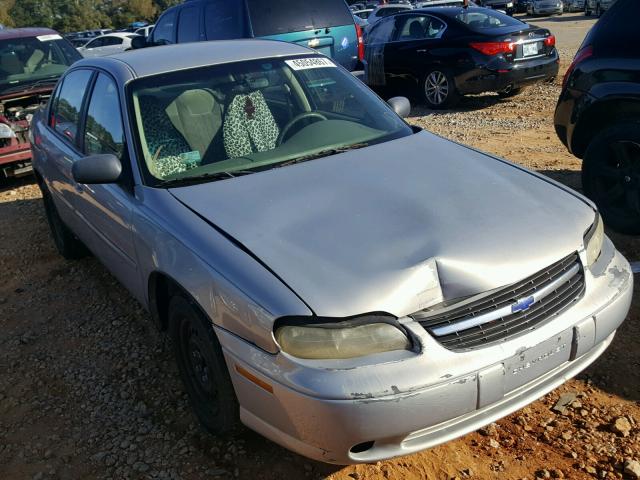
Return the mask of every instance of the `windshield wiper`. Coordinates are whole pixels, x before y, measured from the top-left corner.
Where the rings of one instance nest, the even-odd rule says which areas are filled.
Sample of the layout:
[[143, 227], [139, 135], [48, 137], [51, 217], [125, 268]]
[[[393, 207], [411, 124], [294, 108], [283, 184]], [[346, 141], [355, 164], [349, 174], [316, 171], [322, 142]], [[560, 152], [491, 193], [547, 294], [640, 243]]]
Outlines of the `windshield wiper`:
[[50, 78], [42, 79], [32, 83], [22, 83], [9, 89], [3, 90], [4, 94], [22, 90], [26, 91], [30, 91], [34, 89], [39, 86], [53, 83], [57, 83], [59, 76], [54, 78]]
[[278, 164], [276, 167], [282, 167], [315, 159], [337, 154], [342, 153], [349, 151], [366, 147], [369, 143], [357, 143], [352, 145], [346, 146], [327, 149], [316, 152], [312, 154], [305, 155], [288, 160]]
[[237, 170], [228, 172], [227, 171], [210, 173], [204, 173], [200, 175], [173, 179], [164, 180], [155, 184], [156, 187], [165, 188], [190, 185], [210, 181], [222, 180], [250, 174], [256, 172], [252, 170]]

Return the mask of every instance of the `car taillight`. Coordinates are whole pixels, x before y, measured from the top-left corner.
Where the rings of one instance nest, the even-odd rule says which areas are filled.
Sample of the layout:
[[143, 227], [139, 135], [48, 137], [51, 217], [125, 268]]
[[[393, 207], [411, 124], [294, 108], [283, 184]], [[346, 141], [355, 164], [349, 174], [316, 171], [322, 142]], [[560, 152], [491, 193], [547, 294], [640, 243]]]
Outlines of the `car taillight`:
[[548, 47], [552, 47], [555, 46], [556, 43], [556, 39], [554, 35], [550, 35], [544, 39], [544, 45]]
[[358, 45], [358, 59], [361, 61], [365, 60], [364, 59], [365, 48], [364, 43], [363, 36], [363, 32], [362, 28], [358, 25], [356, 24], [355, 26]]
[[511, 53], [515, 52], [516, 46], [513, 42], [475, 42], [474, 43], [470, 43], [470, 47], [486, 55], [491, 56], [506, 53]]
[[563, 90], [568, 82], [568, 81], [571, 74], [575, 69], [578, 64], [593, 55], [593, 50], [591, 46], [587, 46], [578, 52], [574, 58], [571, 64], [567, 70], [564, 77], [562, 86]]

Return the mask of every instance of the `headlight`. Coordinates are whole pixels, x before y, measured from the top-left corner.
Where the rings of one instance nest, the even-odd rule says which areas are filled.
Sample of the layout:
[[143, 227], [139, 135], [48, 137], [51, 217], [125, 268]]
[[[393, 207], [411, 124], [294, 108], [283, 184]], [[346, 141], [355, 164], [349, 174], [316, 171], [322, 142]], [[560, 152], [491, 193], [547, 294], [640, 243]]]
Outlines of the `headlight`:
[[604, 239], [604, 226], [601, 217], [597, 213], [595, 222], [586, 233], [584, 239], [587, 261], [587, 266], [589, 267], [594, 264], [600, 255]]
[[365, 317], [357, 320], [355, 324], [347, 322], [306, 325], [285, 325], [278, 328], [275, 333], [275, 338], [283, 351], [296, 357], [308, 359], [345, 359], [364, 356], [372, 354], [398, 350], [411, 350], [411, 342], [405, 333], [397, 327], [389, 323], [380, 322], [380, 317], [371, 317], [372, 323], [362, 323], [368, 321]]
[[511, 8], [513, 7], [513, 3], [511, 2], [507, 3], [506, 6], [507, 8]]

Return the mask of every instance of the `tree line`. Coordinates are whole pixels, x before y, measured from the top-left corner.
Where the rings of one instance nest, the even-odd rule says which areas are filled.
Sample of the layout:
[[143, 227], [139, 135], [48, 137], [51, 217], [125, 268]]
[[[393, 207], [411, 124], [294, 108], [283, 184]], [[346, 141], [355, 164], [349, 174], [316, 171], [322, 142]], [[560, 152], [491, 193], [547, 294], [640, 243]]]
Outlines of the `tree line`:
[[61, 32], [67, 32], [101, 28], [123, 28], [135, 21], [154, 21], [157, 16], [167, 8], [181, 2], [181, 0], [0, 0], [0, 23], [8, 27], [49, 27]]

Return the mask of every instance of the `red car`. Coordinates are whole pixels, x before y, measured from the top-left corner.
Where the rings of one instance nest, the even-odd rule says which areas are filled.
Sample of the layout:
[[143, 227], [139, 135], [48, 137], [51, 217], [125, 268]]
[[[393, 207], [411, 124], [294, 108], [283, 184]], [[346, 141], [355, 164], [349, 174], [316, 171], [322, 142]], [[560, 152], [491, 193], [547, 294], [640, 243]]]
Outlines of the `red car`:
[[59, 78], [73, 62], [82, 58], [75, 48], [59, 34], [53, 30], [41, 28], [0, 29], [0, 179], [25, 175], [31, 172], [31, 150], [28, 133], [32, 115], [39, 107], [47, 102]]

